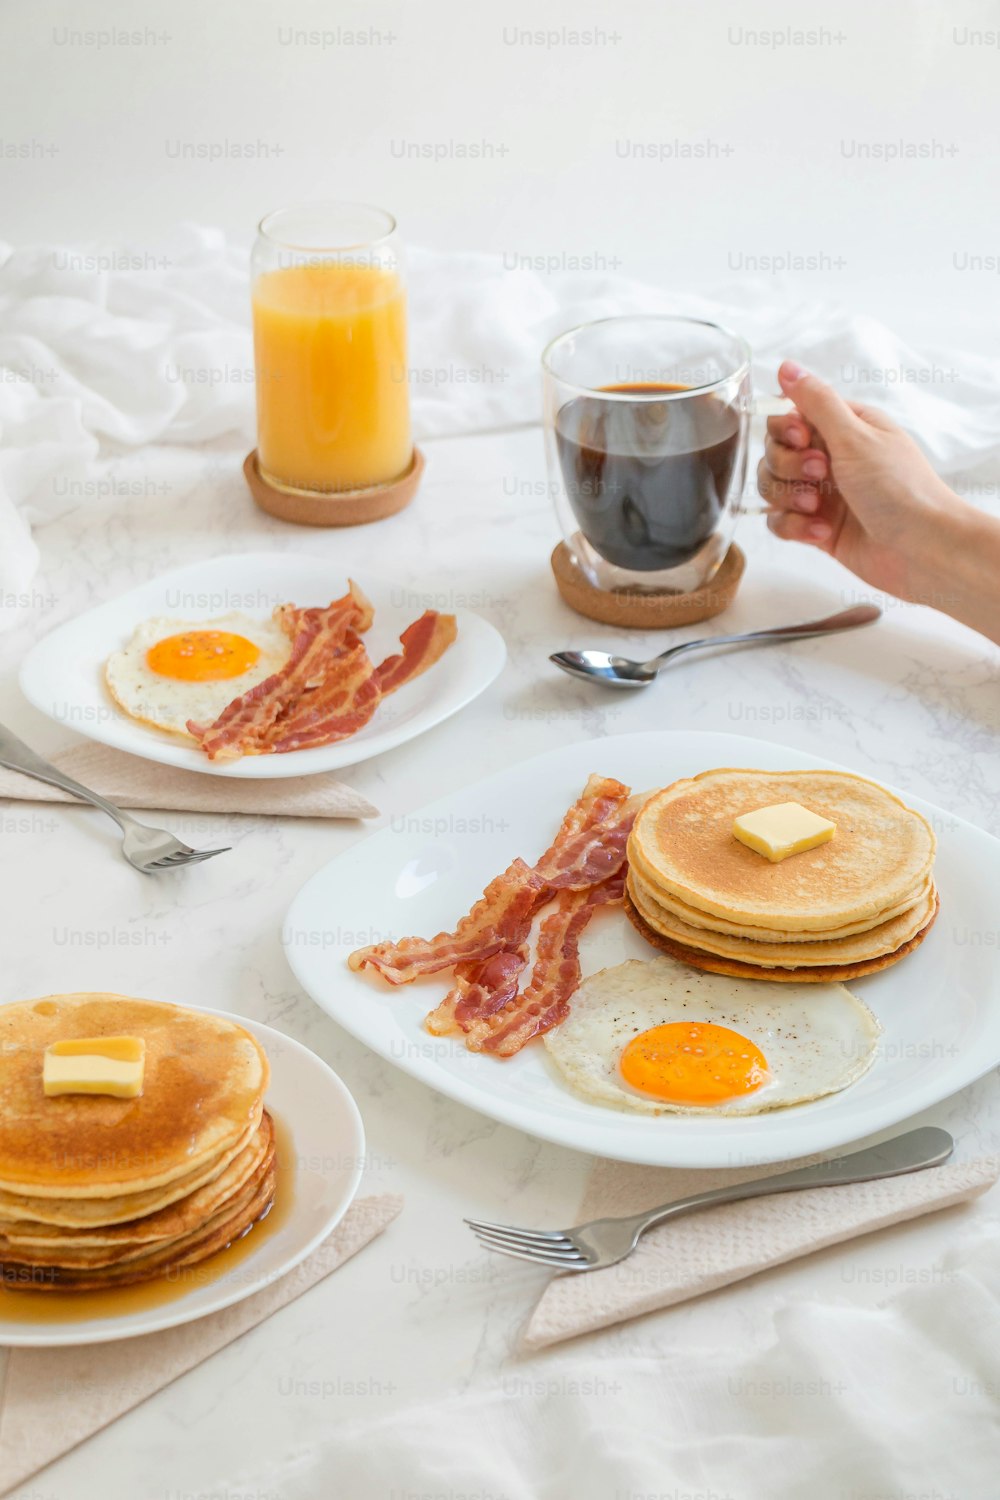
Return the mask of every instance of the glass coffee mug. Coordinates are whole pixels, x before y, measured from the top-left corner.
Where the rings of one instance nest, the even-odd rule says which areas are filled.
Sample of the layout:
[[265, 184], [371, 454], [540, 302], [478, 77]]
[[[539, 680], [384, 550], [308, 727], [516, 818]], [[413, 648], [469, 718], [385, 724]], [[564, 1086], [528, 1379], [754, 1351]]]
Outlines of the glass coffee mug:
[[343, 495], [391, 484], [407, 472], [413, 461], [407, 366], [406, 303], [402, 251], [393, 216], [379, 209], [351, 203], [318, 203], [274, 212], [261, 221], [252, 260], [252, 299], [258, 428], [257, 461], [262, 478], [273, 488], [293, 494]]
[[633, 315], [603, 319], [571, 329], [554, 339], [543, 353], [544, 419], [550, 482], [564, 539], [580, 570], [594, 586], [608, 591], [689, 593], [703, 586], [716, 573], [729, 547], [745, 489], [751, 400], [750, 349], [738, 335], [711, 323], [671, 316]]

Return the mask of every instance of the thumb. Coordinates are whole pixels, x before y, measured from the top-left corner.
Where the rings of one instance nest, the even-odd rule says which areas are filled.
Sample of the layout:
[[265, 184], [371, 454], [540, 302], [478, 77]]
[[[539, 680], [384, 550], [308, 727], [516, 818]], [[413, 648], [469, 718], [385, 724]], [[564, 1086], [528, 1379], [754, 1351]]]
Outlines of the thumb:
[[838, 440], [854, 437], [864, 426], [848, 404], [830, 385], [792, 361], [784, 361], [779, 369], [778, 376], [782, 391], [796, 406], [809, 423], [817, 430], [828, 446]]

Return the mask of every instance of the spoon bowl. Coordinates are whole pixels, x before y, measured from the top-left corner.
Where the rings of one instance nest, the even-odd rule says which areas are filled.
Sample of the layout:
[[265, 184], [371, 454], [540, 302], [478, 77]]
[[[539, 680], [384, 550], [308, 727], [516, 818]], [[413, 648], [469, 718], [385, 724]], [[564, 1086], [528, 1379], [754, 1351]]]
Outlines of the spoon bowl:
[[636, 688], [645, 686], [656, 677], [657, 669], [621, 656], [593, 650], [579, 651], [565, 651], [552, 654], [549, 659], [570, 675], [587, 680], [600, 680], [613, 687]]

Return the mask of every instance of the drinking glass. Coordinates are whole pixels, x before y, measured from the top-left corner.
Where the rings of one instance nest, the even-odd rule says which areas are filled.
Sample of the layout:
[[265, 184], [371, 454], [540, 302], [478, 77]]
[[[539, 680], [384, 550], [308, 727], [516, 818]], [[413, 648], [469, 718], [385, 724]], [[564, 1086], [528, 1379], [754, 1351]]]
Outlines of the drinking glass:
[[654, 593], [687, 593], [702, 587], [715, 574], [730, 546], [745, 486], [751, 401], [750, 351], [743, 338], [711, 322], [664, 315], [630, 315], [603, 319], [570, 329], [553, 340], [543, 352], [544, 421], [549, 478], [564, 539], [581, 572], [599, 589]]
[[319, 203], [275, 211], [261, 221], [252, 258], [252, 294], [258, 431], [257, 464], [264, 479], [273, 487], [293, 493], [336, 494], [361, 491], [393, 482], [407, 472], [413, 460], [407, 368], [406, 299], [402, 248], [393, 217], [383, 210], [353, 203]]

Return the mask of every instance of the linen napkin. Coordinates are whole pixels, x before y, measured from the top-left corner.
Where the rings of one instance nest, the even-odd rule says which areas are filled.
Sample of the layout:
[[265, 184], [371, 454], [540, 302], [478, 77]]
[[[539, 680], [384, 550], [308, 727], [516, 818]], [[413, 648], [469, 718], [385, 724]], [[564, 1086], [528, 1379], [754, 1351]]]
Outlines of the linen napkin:
[[[522, 1335], [525, 1348], [535, 1349], [676, 1304], [812, 1252], [974, 1198], [995, 1184], [1000, 1176], [1000, 1162], [991, 1158], [956, 1162], [902, 1176], [836, 1187], [824, 1187], [722, 1205], [675, 1219], [647, 1232], [629, 1257], [610, 1268], [555, 1278], [546, 1288]], [[590, 1172], [579, 1221], [605, 1216], [624, 1216], [702, 1191], [788, 1170], [788, 1163], [762, 1169], [696, 1171], [652, 1168], [600, 1160]]]
[[[302, 776], [279, 780], [259, 780], [210, 776], [162, 765], [107, 746], [85, 743], [51, 755], [48, 760], [60, 770], [123, 808], [180, 810], [213, 814], [233, 814], [336, 818], [368, 818], [378, 816], [378, 809], [356, 790], [328, 775]], [[78, 799], [54, 787], [0, 766], [0, 797], [24, 801], [58, 802], [81, 805]]]
[[[0, 1495], [6, 1493], [310, 1289], [382, 1232], [401, 1210], [402, 1197], [386, 1194], [357, 1200], [339, 1225], [312, 1255], [290, 1272], [243, 1301], [196, 1321], [141, 1337], [76, 1348], [14, 1348], [7, 1351], [6, 1370], [0, 1372]], [[73, 1390], [73, 1401], [59, 1401], [56, 1420], [52, 1392]]]

